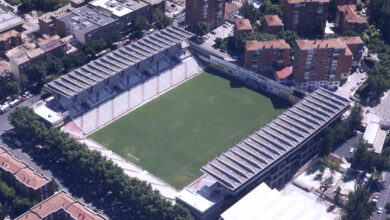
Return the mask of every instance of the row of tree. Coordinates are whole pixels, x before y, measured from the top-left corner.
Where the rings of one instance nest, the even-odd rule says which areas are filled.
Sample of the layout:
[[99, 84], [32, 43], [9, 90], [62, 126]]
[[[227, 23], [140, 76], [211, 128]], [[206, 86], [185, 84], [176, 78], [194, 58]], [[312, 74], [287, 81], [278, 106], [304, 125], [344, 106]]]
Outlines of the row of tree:
[[161, 197], [158, 191], [154, 191], [149, 184], [127, 176], [122, 169], [96, 151], [91, 151], [84, 145], [71, 138], [66, 134], [55, 128], [47, 128], [38, 118], [30, 108], [23, 107], [17, 109], [9, 115], [9, 120], [12, 125], [17, 136], [27, 140], [31, 147], [37, 144], [44, 146], [44, 149], [37, 149], [39, 155], [47, 155], [51, 168], [57, 167], [60, 170], [66, 170], [68, 177], [63, 181], [68, 181], [73, 182], [78, 181], [77, 185], [81, 185], [84, 193], [92, 195], [99, 200], [104, 200], [106, 207], [112, 205], [117, 213], [119, 212], [128, 219], [192, 219], [192, 217], [186, 209], [179, 205], [174, 205], [169, 201]]
[[388, 155], [384, 154], [379, 154], [371, 150], [369, 150], [370, 145], [363, 141], [361, 141], [358, 145], [356, 150], [353, 156], [351, 166], [356, 169], [361, 170], [368, 173], [371, 173], [375, 171], [378, 173], [381, 173], [385, 171], [389, 171], [390, 169], [390, 158]]
[[39, 10], [45, 12], [53, 11], [70, 3], [70, 0], [20, 0], [21, 4], [18, 9], [23, 12], [28, 12], [32, 10]]
[[0, 180], [0, 204], [4, 204], [0, 206], [0, 218], [3, 219], [6, 215], [10, 215], [12, 219], [13, 218], [18, 216], [30, 209], [30, 208], [38, 202], [31, 200], [24, 196], [23, 196], [16, 190], [1, 179]]

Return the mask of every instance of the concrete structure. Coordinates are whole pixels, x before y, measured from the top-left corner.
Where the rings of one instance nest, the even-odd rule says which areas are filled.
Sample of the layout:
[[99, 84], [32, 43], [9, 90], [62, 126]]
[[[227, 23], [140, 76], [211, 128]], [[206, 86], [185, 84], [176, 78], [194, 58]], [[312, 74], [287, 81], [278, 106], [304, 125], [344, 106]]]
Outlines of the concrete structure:
[[317, 135], [330, 124], [344, 113], [349, 107], [350, 101], [327, 90], [320, 88], [310, 94], [264, 127], [260, 129], [205, 165], [201, 169], [209, 178], [203, 177], [197, 180], [187, 188], [183, 189], [178, 195], [177, 202], [186, 206], [197, 219], [210, 219], [219, 216], [221, 212], [261, 183], [265, 183], [272, 188], [281, 188], [288, 182], [301, 166], [308, 162], [316, 153], [316, 148], [319, 139]]
[[70, 5], [71, 3], [71, 6], [76, 8], [81, 7], [85, 5], [92, 0], [71, 0]]
[[335, 21], [335, 26], [340, 33], [342, 33], [348, 31], [353, 31], [357, 33], [360, 33], [367, 29], [367, 23], [365, 19], [357, 12], [355, 5], [339, 5], [341, 6], [337, 6], [337, 9]]
[[4, 148], [0, 147], [0, 167], [2, 176], [4, 180], [18, 188], [25, 195], [38, 201], [42, 201], [50, 196], [54, 193], [52, 183], [50, 179], [37, 173], [24, 162], [17, 159], [11, 154], [7, 152]]
[[61, 37], [64, 37], [73, 34], [79, 42], [83, 44], [88, 41], [98, 39], [108, 32], [120, 31], [120, 23], [115, 21], [116, 19], [107, 14], [101, 12], [91, 6], [87, 5], [55, 18], [55, 24], [57, 32]]
[[279, 191], [270, 188], [264, 183], [262, 183], [254, 189], [228, 209], [220, 215], [220, 220], [235, 220], [244, 219], [248, 220], [265, 219], [275, 219], [294, 220], [298, 219], [315, 220], [333, 220], [334, 216], [328, 213], [327, 214], [326, 206], [316, 202], [296, 190], [290, 191]]
[[56, 17], [61, 16], [73, 10], [75, 8], [69, 4], [65, 6], [60, 8], [55, 11], [51, 12], [49, 12], [39, 17], [39, 28], [42, 32], [50, 35], [56, 33], [55, 20]]
[[225, 10], [224, 19], [228, 21], [234, 21], [235, 19], [239, 14], [239, 5], [234, 2], [232, 3], [226, 3], [225, 6]]
[[296, 81], [296, 87], [303, 89], [314, 89], [320, 87], [335, 88], [339, 87], [341, 80], [346, 79], [349, 75], [353, 54], [344, 42], [338, 38], [332, 38], [334, 39], [320, 40], [297, 40], [297, 44], [295, 50], [293, 69], [293, 73]]
[[214, 29], [218, 27], [224, 23], [225, 7], [225, 0], [192, 0], [190, 1], [186, 1], [185, 14], [185, 21], [190, 27], [194, 27], [198, 22], [203, 21], [208, 22], [210, 29]]
[[380, 123], [374, 122], [369, 122], [366, 128], [363, 136], [363, 140], [365, 141], [372, 147], [373, 151], [377, 153], [381, 153], [385, 142], [386, 137], [388, 133], [386, 129], [382, 129], [382, 127]]
[[152, 64], [156, 62], [158, 66], [161, 59], [169, 57], [174, 58], [181, 49], [187, 45], [186, 40], [194, 35], [173, 25], [169, 27], [143, 38], [135, 43], [129, 45], [118, 49], [73, 71], [49, 83], [44, 87], [53, 95], [65, 110], [69, 110], [73, 107], [77, 108], [81, 105], [87, 105], [91, 107], [111, 97], [115, 89], [125, 88], [131, 85], [130, 80], [136, 75], [140, 77], [144, 74], [151, 74], [152, 70], [148, 71]]
[[352, 52], [353, 56], [351, 65], [352, 67], [356, 67], [360, 66], [363, 52], [364, 50], [364, 43], [361, 38], [357, 36], [358, 37], [342, 37], [340, 38], [348, 47], [351, 52]]
[[4, 32], [0, 34], [0, 56], [3, 58], [5, 58], [5, 52], [13, 48], [22, 44], [23, 44], [22, 38], [21, 37], [21, 33], [15, 30], [9, 30], [11, 31]]
[[234, 23], [233, 34], [234, 32], [234, 37], [238, 38], [241, 34], [245, 33], [249, 33], [252, 32], [252, 26], [249, 20], [244, 18], [242, 19], [236, 19]]
[[10, 64], [10, 70], [15, 76], [15, 78], [19, 78], [20, 74], [25, 72], [29, 66], [38, 61], [44, 61], [48, 59], [53, 56], [60, 57], [66, 53], [67, 47], [66, 43], [57, 35], [52, 35], [54, 36], [38, 39], [38, 42], [32, 43], [27, 43], [19, 46], [8, 51], [6, 54]]
[[259, 73], [263, 71], [270, 71], [279, 70], [287, 66], [288, 66], [290, 58], [290, 53], [291, 49], [289, 45], [282, 38], [277, 40], [267, 41], [247, 41], [246, 44], [245, 51], [244, 64], [245, 68], [253, 71]]
[[0, 14], [0, 33], [2, 33], [10, 30], [13, 29], [18, 31], [22, 31], [23, 19], [11, 13], [2, 13], [4, 14]]
[[79, 201], [74, 199], [65, 191], [61, 191], [31, 208], [30, 210], [16, 218], [16, 220], [36, 220], [40, 219], [51, 220], [105, 220], [106, 218], [98, 214], [87, 208], [84, 204]]
[[262, 23], [262, 31], [265, 33], [276, 34], [284, 29], [284, 26], [282, 21], [279, 17], [278, 15], [266, 15], [264, 16], [264, 20]]
[[317, 29], [320, 24], [325, 29], [326, 20], [328, 15], [328, 10], [329, 0], [286, 0], [284, 7], [284, 25], [287, 30], [292, 30], [305, 35], [310, 35], [313, 31], [316, 27]]

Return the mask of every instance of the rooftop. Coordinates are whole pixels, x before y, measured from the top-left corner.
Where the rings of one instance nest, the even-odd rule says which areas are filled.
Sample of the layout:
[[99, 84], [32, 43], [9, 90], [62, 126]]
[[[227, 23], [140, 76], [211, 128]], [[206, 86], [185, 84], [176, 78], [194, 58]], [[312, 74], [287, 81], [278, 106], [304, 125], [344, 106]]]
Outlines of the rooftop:
[[345, 15], [345, 19], [349, 22], [360, 23], [366, 23], [366, 20], [360, 15], [358, 13], [356, 9], [355, 5], [341, 5], [336, 7], [338, 7], [338, 10], [342, 11]]
[[302, 50], [309, 50], [317, 48], [328, 48], [343, 49], [347, 48], [347, 46], [341, 39], [337, 38], [330, 38], [332, 39], [318, 40], [297, 40], [297, 46]]
[[118, 49], [73, 71], [45, 85], [52, 94], [59, 94], [68, 97], [72, 97], [83, 91], [85, 91], [104, 80], [115, 75], [120, 73], [124, 69], [131, 68], [135, 68], [137, 64], [144, 62], [154, 55], [171, 47], [193, 36], [194, 35], [173, 25], [162, 30], [154, 32], [154, 33], [141, 39], [136, 42]]
[[0, 41], [4, 41], [10, 39], [8, 38], [15, 37], [21, 35], [21, 33], [15, 30], [11, 30], [7, 31], [3, 33], [0, 34]]
[[60, 16], [57, 17], [57, 19], [65, 23], [70, 25], [73, 29], [76, 29], [84, 33], [87, 33], [97, 29], [98, 28], [106, 25], [115, 21], [116, 19], [107, 14], [104, 13], [96, 9], [89, 5], [85, 5], [85, 6], [80, 7], [64, 15]]
[[315, 2], [322, 3], [329, 3], [329, 0], [288, 0], [286, 1], [290, 4], [305, 3]]
[[236, 26], [238, 30], [252, 30], [252, 26], [249, 20], [250, 19], [246, 19], [242, 18], [244, 19], [239, 19], [235, 20], [235, 26]]
[[15, 219], [18, 220], [28, 220], [43, 219], [51, 214], [55, 213], [60, 210], [64, 211], [73, 217], [73, 219], [82, 220], [106, 220], [103, 216], [95, 213], [89, 209], [82, 203], [70, 197], [66, 192], [62, 191], [52, 196], [33, 207], [28, 211]]
[[340, 37], [340, 39], [348, 45], [353, 44], [364, 44], [364, 43], [360, 37], [358, 36], [354, 36], [356, 37]]
[[39, 19], [40, 19], [45, 22], [50, 22], [52, 17], [57, 17], [65, 14], [74, 9], [73, 8], [70, 4], [67, 5], [60, 8], [55, 11], [51, 12], [49, 12], [40, 16]]
[[325, 125], [342, 113], [349, 107], [349, 100], [324, 89], [320, 88], [310, 94], [271, 122], [214, 159], [200, 169], [204, 172], [209, 174], [218, 180], [219, 183], [229, 189], [235, 191], [255, 177], [277, 161], [287, 153], [304, 143], [315, 133]]
[[264, 41], [246, 41], [246, 50], [253, 51], [264, 49], [272, 49], [270, 48], [279, 49], [291, 49], [291, 47], [286, 43], [284, 39], [276, 39], [278, 40]]
[[15, 27], [23, 24], [23, 19], [17, 16], [12, 14], [13, 13], [2, 13], [4, 14], [0, 14], [0, 33], [13, 28]]
[[286, 67], [280, 70], [275, 72], [278, 79], [284, 79], [288, 77], [292, 74], [292, 68], [290, 67]]
[[237, 10], [239, 8], [237, 4], [235, 3], [226, 3], [225, 6], [225, 14], [228, 14], [235, 10]]
[[265, 15], [264, 17], [265, 21], [268, 25], [269, 26], [283, 26], [283, 22], [282, 21], [279, 17], [278, 15]]
[[102, 9], [105, 11], [118, 17], [121, 17], [126, 15], [132, 12], [144, 7], [149, 4], [143, 1], [129, 0], [95, 0], [89, 3], [89, 4], [97, 8], [98, 8], [98, 10]]

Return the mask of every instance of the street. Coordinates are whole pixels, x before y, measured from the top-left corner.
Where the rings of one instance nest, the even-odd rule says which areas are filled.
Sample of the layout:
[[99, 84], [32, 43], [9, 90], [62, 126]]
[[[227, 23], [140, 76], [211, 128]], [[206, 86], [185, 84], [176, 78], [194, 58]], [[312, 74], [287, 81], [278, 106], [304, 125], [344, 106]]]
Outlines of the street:
[[386, 213], [385, 207], [386, 203], [390, 202], [390, 176], [389, 172], [385, 172], [387, 173], [384, 173], [384, 181], [382, 185], [385, 187], [380, 191], [380, 196], [377, 203], [377, 208], [382, 207], [383, 209], [382, 213], [380, 214], [379, 215], [376, 211], [374, 214], [372, 218], [374, 220], [386, 220], [390, 215]]

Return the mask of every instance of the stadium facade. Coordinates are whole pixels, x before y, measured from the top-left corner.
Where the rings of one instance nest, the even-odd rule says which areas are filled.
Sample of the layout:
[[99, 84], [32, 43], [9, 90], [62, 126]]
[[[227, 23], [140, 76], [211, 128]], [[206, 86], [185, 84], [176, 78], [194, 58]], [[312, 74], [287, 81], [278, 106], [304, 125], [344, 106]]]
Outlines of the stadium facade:
[[281, 189], [305, 163], [315, 156], [320, 132], [349, 109], [349, 100], [324, 89], [320, 88], [313, 92], [265, 126], [252, 134], [202, 167], [201, 171], [206, 174], [178, 194], [177, 201], [190, 209], [197, 219], [210, 219], [215, 218], [225, 209], [261, 183], [265, 183], [272, 188]]

